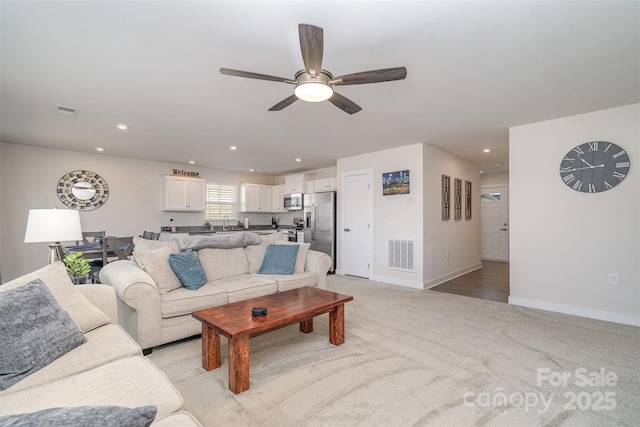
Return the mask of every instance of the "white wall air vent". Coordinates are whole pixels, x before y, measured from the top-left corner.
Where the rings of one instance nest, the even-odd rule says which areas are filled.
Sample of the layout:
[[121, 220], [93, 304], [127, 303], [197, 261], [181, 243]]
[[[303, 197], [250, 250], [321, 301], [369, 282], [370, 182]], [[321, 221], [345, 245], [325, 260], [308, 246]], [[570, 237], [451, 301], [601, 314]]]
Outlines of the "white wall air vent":
[[412, 240], [404, 240], [388, 239], [388, 251], [387, 266], [388, 268], [406, 271], [415, 272], [415, 250], [414, 252], [415, 242]]
[[57, 113], [62, 115], [71, 116], [76, 116], [78, 113], [79, 109], [72, 107], [57, 105], [56, 110]]

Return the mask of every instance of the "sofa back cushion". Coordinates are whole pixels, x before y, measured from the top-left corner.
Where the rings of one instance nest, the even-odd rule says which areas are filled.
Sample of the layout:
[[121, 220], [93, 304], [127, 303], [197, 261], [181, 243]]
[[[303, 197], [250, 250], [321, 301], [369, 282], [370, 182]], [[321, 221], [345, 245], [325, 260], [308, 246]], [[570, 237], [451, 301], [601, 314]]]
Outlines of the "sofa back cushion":
[[62, 262], [58, 261], [40, 269], [13, 280], [0, 286], [0, 292], [11, 290], [24, 285], [34, 280], [39, 279], [46, 285], [58, 303], [69, 315], [83, 333], [96, 328], [105, 324], [110, 323], [109, 317], [79, 292], [72, 283]]
[[220, 249], [214, 248], [205, 248], [197, 251], [200, 262], [206, 274], [208, 282], [229, 277], [236, 276], [249, 273], [249, 264], [245, 252], [245, 248]]

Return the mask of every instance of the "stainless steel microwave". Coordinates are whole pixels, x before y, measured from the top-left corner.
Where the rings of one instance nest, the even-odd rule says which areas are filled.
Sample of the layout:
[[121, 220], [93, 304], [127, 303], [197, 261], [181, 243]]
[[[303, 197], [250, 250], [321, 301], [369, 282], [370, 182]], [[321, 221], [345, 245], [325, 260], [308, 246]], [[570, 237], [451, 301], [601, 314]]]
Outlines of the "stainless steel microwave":
[[284, 209], [292, 211], [299, 210], [303, 209], [303, 193], [292, 193], [294, 194], [285, 195], [283, 205]]

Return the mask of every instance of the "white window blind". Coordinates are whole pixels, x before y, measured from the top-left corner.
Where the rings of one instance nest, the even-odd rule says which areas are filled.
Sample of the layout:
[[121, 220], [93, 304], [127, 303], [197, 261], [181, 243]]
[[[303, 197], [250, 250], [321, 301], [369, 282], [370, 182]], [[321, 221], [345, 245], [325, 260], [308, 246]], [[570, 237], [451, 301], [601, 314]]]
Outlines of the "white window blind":
[[206, 183], [206, 220], [222, 220], [226, 216], [230, 219], [234, 219], [236, 210], [236, 185], [226, 184]]

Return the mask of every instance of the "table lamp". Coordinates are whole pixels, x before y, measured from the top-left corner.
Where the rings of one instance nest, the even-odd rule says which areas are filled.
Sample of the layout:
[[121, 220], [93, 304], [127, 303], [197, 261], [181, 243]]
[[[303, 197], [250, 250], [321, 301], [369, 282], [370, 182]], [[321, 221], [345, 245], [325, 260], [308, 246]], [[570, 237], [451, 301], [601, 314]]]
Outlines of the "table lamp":
[[49, 246], [51, 250], [49, 258], [49, 263], [64, 259], [60, 242], [63, 241], [78, 241], [82, 240], [81, 223], [78, 211], [67, 209], [57, 209], [33, 209], [29, 210], [24, 243], [49, 242]]

